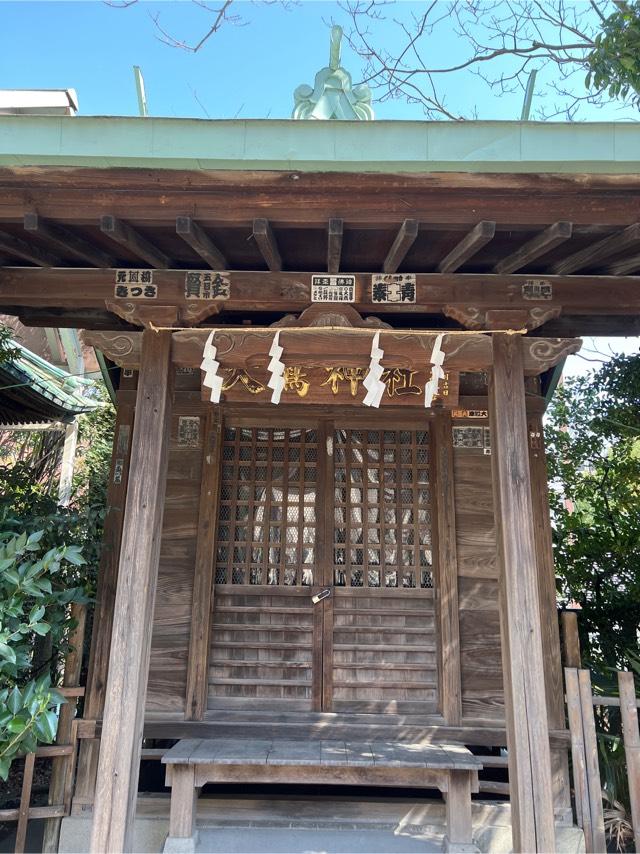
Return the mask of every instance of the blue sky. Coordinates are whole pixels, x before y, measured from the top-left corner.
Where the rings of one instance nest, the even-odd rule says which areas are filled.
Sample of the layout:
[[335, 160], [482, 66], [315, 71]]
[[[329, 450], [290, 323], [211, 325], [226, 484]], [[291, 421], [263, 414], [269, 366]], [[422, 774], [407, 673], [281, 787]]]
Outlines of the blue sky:
[[[312, 83], [315, 72], [327, 63], [330, 21], [348, 24], [337, 3], [303, 0], [288, 10], [279, 4], [240, 2], [233, 5], [249, 23], [240, 26], [226, 25], [196, 54], [162, 45], [152, 18], [159, 14], [159, 24], [174, 36], [193, 43], [209, 28], [212, 13], [187, 0], [176, 2], [141, 2], [127, 8], [115, 8], [103, 2], [0, 2], [0, 88], [76, 88], [82, 115], [129, 115], [138, 112], [131, 66], [142, 66], [151, 115], [227, 118], [284, 118], [290, 116], [293, 90], [302, 82]], [[468, 75], [463, 84], [451, 78], [449, 100], [468, 109], [475, 107], [480, 118], [519, 119], [523, 95], [503, 96], [490, 92], [482, 82]], [[442, 64], [467, 56], [467, 48], [449, 27], [429, 43], [428, 61]], [[396, 100], [375, 106], [377, 119], [422, 119], [422, 108]], [[361, 70], [360, 60], [343, 47], [343, 63], [358, 81]], [[390, 21], [384, 25], [382, 42], [392, 53], [399, 33]], [[407, 15], [424, 4], [405, 2], [389, 9], [388, 16]], [[617, 114], [593, 111], [584, 115], [597, 120]]]
[[[197, 55], [161, 43], [152, 17], [159, 14], [159, 23], [174, 36], [191, 42], [201, 37], [210, 25], [211, 13], [186, 0], [179, 2], [140, 2], [122, 10], [100, 2], [24, 2], [0, 2], [0, 88], [76, 88], [82, 115], [136, 115], [138, 110], [132, 67], [139, 64], [144, 72], [150, 115], [209, 118], [285, 118], [291, 115], [293, 90], [302, 82], [312, 83], [315, 73], [328, 62], [330, 22], [347, 23], [337, 3], [304, 1], [287, 11], [279, 5], [245, 2], [239, 6], [248, 24], [223, 28]], [[476, 106], [480, 118], [519, 119], [523, 96], [497, 97], [478, 81], [467, 79], [462, 97], [459, 89], [451, 94], [467, 107]], [[377, 119], [422, 119], [421, 107], [396, 101], [375, 106]], [[435, 40], [430, 57], [444, 63], [463, 49], [453, 32]], [[602, 352], [637, 350], [638, 339], [601, 339], [584, 344]], [[358, 80], [361, 69], [359, 61], [344, 45], [342, 63]], [[569, 361], [570, 372], [581, 372], [595, 365], [574, 356]], [[595, 110], [585, 116], [595, 121], [618, 116], [613, 110], [603, 113]], [[393, 51], [395, 30], [389, 27], [388, 48]], [[404, 13], [414, 4], [402, 3]], [[584, 352], [588, 358], [598, 358], [595, 354]]]

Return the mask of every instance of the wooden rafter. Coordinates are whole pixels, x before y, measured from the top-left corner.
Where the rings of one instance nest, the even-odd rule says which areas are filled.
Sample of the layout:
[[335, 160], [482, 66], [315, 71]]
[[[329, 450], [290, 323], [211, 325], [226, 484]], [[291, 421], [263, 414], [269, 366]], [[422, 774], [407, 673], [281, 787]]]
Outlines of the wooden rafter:
[[604, 272], [609, 275], [622, 276], [633, 274], [640, 271], [640, 254], [635, 255], [620, 261], [616, 261], [605, 268]]
[[208, 264], [211, 269], [221, 271], [227, 269], [227, 262], [225, 256], [204, 231], [198, 223], [187, 216], [180, 216], [176, 218], [176, 233]]
[[262, 218], [257, 218], [253, 220], [253, 229], [252, 234], [269, 270], [273, 272], [277, 272], [282, 270], [282, 262], [276, 239], [268, 219]]
[[558, 221], [528, 241], [512, 253], [495, 264], [493, 272], [497, 274], [505, 274], [512, 273], [522, 268], [553, 249], [572, 236], [572, 223], [567, 221]]
[[400, 227], [392, 245], [385, 259], [381, 270], [386, 273], [392, 273], [396, 272], [404, 259], [407, 253], [417, 237], [419, 228], [419, 224], [417, 220], [413, 219], [406, 219]]
[[640, 242], [640, 223], [634, 223], [623, 230], [593, 243], [581, 250], [558, 262], [552, 268], [552, 272], [561, 275], [571, 274], [587, 267], [593, 267], [614, 254], [633, 248]]
[[43, 238], [53, 245], [64, 254], [70, 254], [100, 268], [113, 267], [113, 260], [111, 256], [94, 246], [88, 241], [79, 237], [57, 223], [47, 221], [34, 212], [27, 212], [24, 216], [23, 223], [26, 231], [37, 235]]
[[0, 250], [10, 253], [42, 267], [55, 267], [58, 262], [57, 258], [46, 250], [32, 245], [11, 234], [4, 232], [0, 232]]
[[328, 227], [327, 264], [327, 271], [331, 274], [338, 274], [340, 267], [343, 238], [343, 220], [338, 218], [330, 218]]
[[169, 258], [160, 250], [127, 223], [112, 215], [103, 215], [100, 221], [100, 231], [116, 243], [123, 246], [148, 263], [156, 268], [165, 269], [170, 266]]
[[495, 234], [496, 224], [494, 221], [481, 221], [469, 231], [438, 265], [438, 271], [442, 273], [447, 273], [454, 272], [462, 266], [474, 255], [493, 238]]

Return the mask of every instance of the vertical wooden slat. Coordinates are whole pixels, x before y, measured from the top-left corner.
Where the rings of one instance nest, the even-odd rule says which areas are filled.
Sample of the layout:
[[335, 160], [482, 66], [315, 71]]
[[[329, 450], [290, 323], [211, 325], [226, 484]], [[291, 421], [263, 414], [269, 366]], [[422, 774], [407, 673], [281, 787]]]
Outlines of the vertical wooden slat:
[[25, 849], [27, 829], [32, 786], [35, 760], [35, 753], [27, 753], [24, 759], [24, 765], [18, 821], [16, 833], [16, 840], [14, 850], [15, 854], [23, 854]]
[[586, 852], [593, 852], [593, 836], [586, 770], [583, 726], [577, 668], [565, 668], [565, 676], [568, 718], [571, 738], [572, 765], [575, 801], [577, 824], [582, 827], [585, 837]]
[[436, 416], [433, 426], [433, 455], [435, 463], [435, 483], [438, 561], [438, 598], [439, 604], [442, 682], [441, 691], [442, 712], [446, 723], [455, 725], [460, 723], [462, 712], [461, 693], [460, 638], [458, 596], [456, 528], [453, 459], [452, 426], [450, 413], [443, 413]]
[[[102, 716], [105, 700], [114, 609], [125, 502], [128, 482], [131, 447], [131, 437], [134, 421], [134, 408], [131, 404], [118, 403], [114, 434], [114, 440], [107, 492], [106, 511], [104, 523], [97, 586], [83, 715], [85, 719], [96, 719]], [[80, 741], [75, 796], [77, 802], [87, 804], [93, 800], [100, 742], [96, 739], [84, 739]]]
[[578, 629], [577, 614], [573, 611], [561, 611], [561, 617], [564, 663], [566, 667], [581, 668], [581, 653]]
[[136, 402], [136, 421], [132, 439], [131, 468], [133, 475], [127, 494], [113, 626], [110, 660], [93, 818], [91, 852], [130, 851], [133, 843], [133, 827], [138, 783], [145, 696], [148, 677], [153, 612], [158, 571], [162, 517], [166, 484], [168, 436], [174, 372], [171, 363], [171, 332], [144, 330], [142, 341], [141, 364]]
[[321, 585], [332, 588], [332, 596], [322, 601], [323, 613], [322, 642], [322, 710], [331, 712], [333, 701], [333, 638], [335, 583], [334, 574], [335, 512], [334, 492], [335, 476], [335, 456], [337, 445], [337, 439], [335, 425], [332, 421], [324, 422], [323, 444], [319, 443], [318, 452], [319, 460], [323, 459], [322, 466], [322, 482], [317, 485], [321, 510], [321, 528], [318, 533], [318, 539], [322, 546], [322, 570]]
[[[86, 618], [86, 605], [76, 603], [72, 603], [70, 610], [70, 617], [76, 624], [69, 634], [69, 650], [65, 658], [63, 681], [64, 687], [78, 687], [80, 678]], [[69, 789], [69, 784], [73, 769], [74, 755], [57, 757], [53, 759], [50, 779], [48, 801], [49, 805], [58, 805], [64, 803], [68, 810], [69, 804], [65, 803], [65, 792]], [[59, 745], [72, 743], [73, 725], [76, 709], [76, 700], [69, 698], [60, 710], [55, 743]], [[58, 848], [61, 818], [53, 818], [45, 820], [42, 847], [43, 852], [56, 852]]]
[[493, 368], [490, 384], [493, 486], [498, 538], [504, 682], [514, 851], [555, 851], [555, 839], [549, 743], [534, 539], [528, 453], [522, 344], [520, 336], [504, 333], [493, 333]]
[[[552, 543], [552, 535], [549, 510], [549, 495], [542, 415], [529, 415], [528, 423], [531, 490], [535, 545], [538, 570], [537, 574], [545, 684], [549, 729], [563, 729], [565, 724], [562, 669], [556, 595], [556, 582]], [[567, 750], [555, 749], [551, 753], [555, 813], [560, 816], [570, 814], [571, 804]]]
[[189, 720], [202, 720], [207, 705], [208, 676], [213, 594], [216, 525], [219, 490], [219, 481], [222, 429], [220, 410], [211, 408], [207, 410], [203, 426], [203, 449], [196, 549], [190, 637], [187, 671], [185, 718]]
[[625, 671], [618, 671], [618, 677], [624, 744], [626, 761], [632, 822], [634, 832], [635, 846], [636, 852], [640, 851], [640, 740], [634, 678], [634, 673]]
[[598, 757], [598, 751], [593, 708], [590, 670], [580, 669], [578, 673], [578, 678], [584, 741], [585, 761], [594, 848], [595, 853], [606, 851], [602, 797]]

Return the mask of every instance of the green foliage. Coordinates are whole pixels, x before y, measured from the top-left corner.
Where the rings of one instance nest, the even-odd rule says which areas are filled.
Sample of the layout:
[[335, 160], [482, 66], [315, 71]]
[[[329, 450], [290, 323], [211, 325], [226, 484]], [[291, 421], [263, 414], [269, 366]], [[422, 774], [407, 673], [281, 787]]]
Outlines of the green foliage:
[[19, 355], [19, 351], [13, 344], [13, 330], [5, 325], [0, 324], [0, 363], [14, 359]]
[[589, 70], [585, 81], [587, 88], [607, 89], [609, 98], [630, 99], [634, 105], [640, 106], [640, 0], [633, 2], [618, 2], [616, 11], [603, 21], [602, 30], [595, 38], [595, 46], [587, 58]]
[[36, 679], [31, 678], [34, 636], [51, 636], [54, 645], [60, 648], [71, 625], [68, 613], [68, 603], [88, 601], [80, 581], [79, 572], [85, 561], [77, 545], [60, 546], [47, 549], [44, 545], [44, 530], [26, 534], [0, 533], [0, 778], [6, 780], [13, 759], [17, 756], [34, 750], [39, 742], [50, 743], [55, 738], [56, 718], [52, 707], [65, 700], [52, 686], [50, 673], [46, 672]]
[[616, 357], [594, 373], [567, 381], [558, 391], [550, 408], [546, 427], [554, 536], [554, 547], [559, 592], [566, 605], [573, 600], [582, 608], [579, 621], [584, 656], [599, 668], [629, 666], [627, 650], [636, 648], [640, 613], [640, 427], [640, 355]]

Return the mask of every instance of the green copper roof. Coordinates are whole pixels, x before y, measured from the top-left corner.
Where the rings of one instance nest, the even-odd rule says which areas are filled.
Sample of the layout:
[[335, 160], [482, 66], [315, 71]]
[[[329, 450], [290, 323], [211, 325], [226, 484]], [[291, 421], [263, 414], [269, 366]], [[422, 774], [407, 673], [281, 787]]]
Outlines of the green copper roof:
[[66, 371], [53, 365], [16, 342], [11, 343], [20, 352], [16, 359], [0, 363], [0, 423], [12, 424], [70, 420], [74, 415], [95, 409], [101, 402], [82, 394], [95, 386], [92, 380], [73, 376]]
[[640, 173], [640, 123], [435, 122], [375, 121], [209, 120], [136, 117], [0, 116], [0, 166], [26, 166], [133, 167], [199, 170], [234, 169], [257, 170], [405, 172], [460, 171], [477, 172]]

